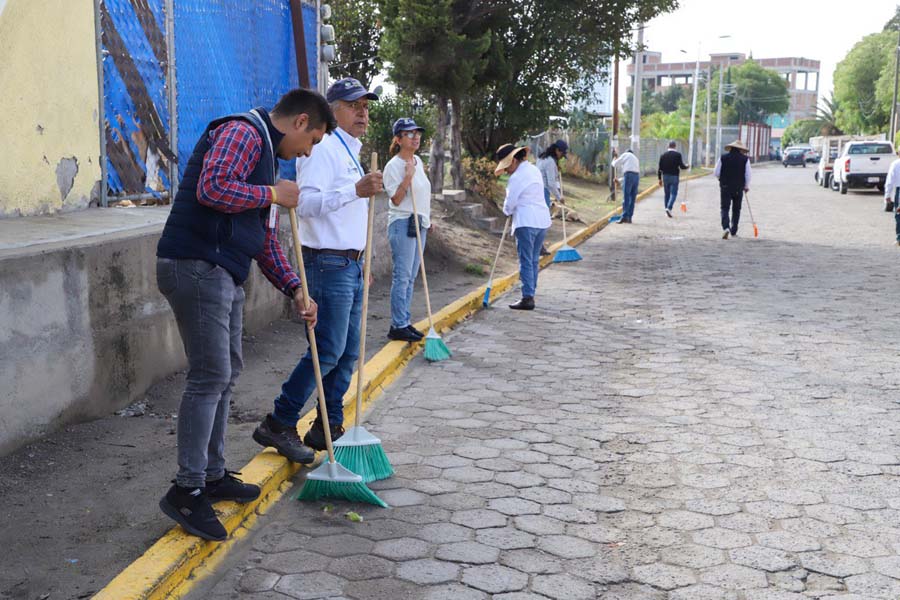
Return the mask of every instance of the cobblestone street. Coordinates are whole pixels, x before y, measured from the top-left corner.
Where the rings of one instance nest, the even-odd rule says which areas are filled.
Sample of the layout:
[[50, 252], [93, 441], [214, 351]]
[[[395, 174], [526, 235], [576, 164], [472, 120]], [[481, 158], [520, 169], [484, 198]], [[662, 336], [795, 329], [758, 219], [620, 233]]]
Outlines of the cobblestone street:
[[[900, 437], [897, 303], [900, 293], [892, 215], [882, 212], [879, 194], [840, 195], [815, 186], [809, 169], [785, 170], [779, 166], [756, 169], [750, 199], [762, 236], [755, 240], [745, 203], [740, 238], [722, 241], [718, 219], [718, 189], [712, 176], [688, 184], [689, 212], [667, 219], [660, 192], [638, 205], [632, 225], [612, 225], [578, 248], [584, 261], [554, 265], [541, 273], [534, 313], [507, 310], [511, 293], [445, 337], [454, 358], [430, 365], [419, 356], [379, 401], [367, 424], [382, 439], [398, 475], [370, 485], [392, 508], [296, 502], [294, 490], [263, 518], [218, 571], [196, 586], [191, 599], [521, 600], [719, 600], [900, 599]], [[350, 509], [365, 519], [357, 524], [344, 517]]]

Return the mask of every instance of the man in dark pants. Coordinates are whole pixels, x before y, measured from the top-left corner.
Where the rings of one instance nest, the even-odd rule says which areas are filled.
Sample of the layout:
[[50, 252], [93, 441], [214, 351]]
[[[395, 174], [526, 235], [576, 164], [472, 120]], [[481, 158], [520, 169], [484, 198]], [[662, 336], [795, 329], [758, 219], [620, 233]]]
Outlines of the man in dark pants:
[[666, 214], [669, 218], [673, 218], [672, 212], [678, 192], [680, 176], [680, 171], [689, 168], [684, 163], [681, 153], [676, 150], [676, 141], [670, 141], [668, 145], [668, 150], [660, 156], [658, 168], [658, 175], [659, 183], [664, 189], [664, 206]]
[[751, 179], [751, 169], [749, 157], [745, 154], [750, 151], [738, 139], [725, 147], [726, 153], [719, 158], [714, 172], [720, 183], [722, 238], [726, 239], [737, 236], [738, 228], [743, 197], [744, 192], [748, 192]]
[[[160, 509], [190, 533], [211, 541], [224, 541], [228, 535], [211, 506], [220, 501], [250, 502], [259, 496], [259, 486], [244, 483], [225, 468], [224, 447], [231, 390], [243, 366], [241, 340], [245, 281], [254, 258], [269, 281], [292, 300], [301, 317], [315, 325], [318, 307], [312, 301], [306, 310], [299, 279], [285, 258], [277, 238], [277, 204], [292, 209], [297, 206], [299, 191], [294, 181], [276, 181], [277, 157], [286, 159], [309, 155], [314, 145], [335, 127], [334, 117], [325, 99], [319, 93], [297, 88], [281, 97], [271, 113], [262, 108], [212, 121], [200, 137], [187, 164], [157, 249], [157, 282], [160, 290], [172, 307], [190, 366], [179, 410], [177, 436], [179, 469], [174, 484], [160, 501]], [[282, 434], [295, 450], [292, 459], [312, 462], [315, 452], [303, 446], [296, 432]]]

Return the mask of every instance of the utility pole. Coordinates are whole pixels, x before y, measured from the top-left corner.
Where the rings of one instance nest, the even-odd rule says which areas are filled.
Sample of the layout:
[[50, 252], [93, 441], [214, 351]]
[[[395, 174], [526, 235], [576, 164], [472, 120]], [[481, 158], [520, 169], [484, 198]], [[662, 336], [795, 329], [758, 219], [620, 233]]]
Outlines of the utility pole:
[[704, 164], [710, 167], [710, 152], [711, 130], [711, 90], [712, 68], [712, 62], [710, 61], [706, 87], [706, 125], [705, 148]]
[[[889, 140], [893, 143], [895, 142], [897, 112], [898, 90], [898, 75], [900, 75], [900, 26], [898, 26], [898, 41], [897, 46], [895, 49], [895, 66], [894, 83], [893, 98], [891, 110]], [[900, 15], [900, 9], [899, 7], [896, 14]]]
[[716, 147], [716, 152], [717, 154], [721, 152], [722, 142], [721, 138], [722, 132], [722, 109], [724, 85], [723, 78], [725, 69], [724, 65], [720, 67], [720, 71], [718, 95], [717, 124]]
[[618, 94], [619, 88], [619, 64], [618, 47], [614, 57], [613, 107], [612, 129], [610, 137], [609, 183], [611, 192], [611, 199], [614, 205], [616, 202], [616, 185], [615, 170], [612, 166], [613, 159], [613, 153], [617, 151], [618, 147], [619, 115], [619, 98]]
[[700, 49], [698, 45], [698, 53], [695, 68], [693, 87], [693, 94], [692, 101], [690, 131], [689, 136], [688, 159], [688, 165], [691, 170], [693, 166], [694, 142], [695, 128], [696, 108], [698, 88], [700, 53]]
[[633, 151], [635, 155], [639, 155], [640, 143], [641, 110], [642, 79], [643, 53], [642, 53], [644, 30], [644, 24], [640, 23], [638, 30], [637, 50], [635, 54], [635, 63], [633, 93], [632, 120], [631, 145]]

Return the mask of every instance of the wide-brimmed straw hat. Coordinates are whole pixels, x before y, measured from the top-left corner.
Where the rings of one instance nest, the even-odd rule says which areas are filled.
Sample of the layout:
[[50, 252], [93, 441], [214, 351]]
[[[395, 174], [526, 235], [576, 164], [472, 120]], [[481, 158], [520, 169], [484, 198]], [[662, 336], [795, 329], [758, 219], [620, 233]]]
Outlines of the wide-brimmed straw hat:
[[510, 165], [514, 157], [522, 150], [528, 151], [528, 146], [516, 147], [512, 144], [505, 144], [499, 148], [496, 154], [496, 157], [499, 161], [494, 171], [494, 175], [501, 175]]
[[725, 151], [729, 151], [733, 148], [737, 149], [743, 152], [749, 152], [749, 149], [739, 140], [735, 140], [735, 141], [725, 146]]

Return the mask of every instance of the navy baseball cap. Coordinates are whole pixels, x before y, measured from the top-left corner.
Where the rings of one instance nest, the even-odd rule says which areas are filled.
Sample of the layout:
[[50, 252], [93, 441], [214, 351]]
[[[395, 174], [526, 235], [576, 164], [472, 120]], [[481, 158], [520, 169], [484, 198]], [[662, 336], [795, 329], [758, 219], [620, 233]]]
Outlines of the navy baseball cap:
[[567, 153], [569, 147], [566, 141], [560, 139], [555, 141], [553, 145], [555, 148], [559, 149], [564, 157]]
[[328, 89], [326, 94], [326, 98], [329, 103], [341, 100], [352, 102], [364, 97], [371, 100], [379, 100], [378, 95], [365, 89], [357, 79], [348, 77], [339, 80], [333, 83]]
[[425, 131], [425, 127], [418, 126], [412, 118], [400, 118], [395, 121], [393, 125], [393, 135], [396, 136], [400, 133], [406, 131]]

